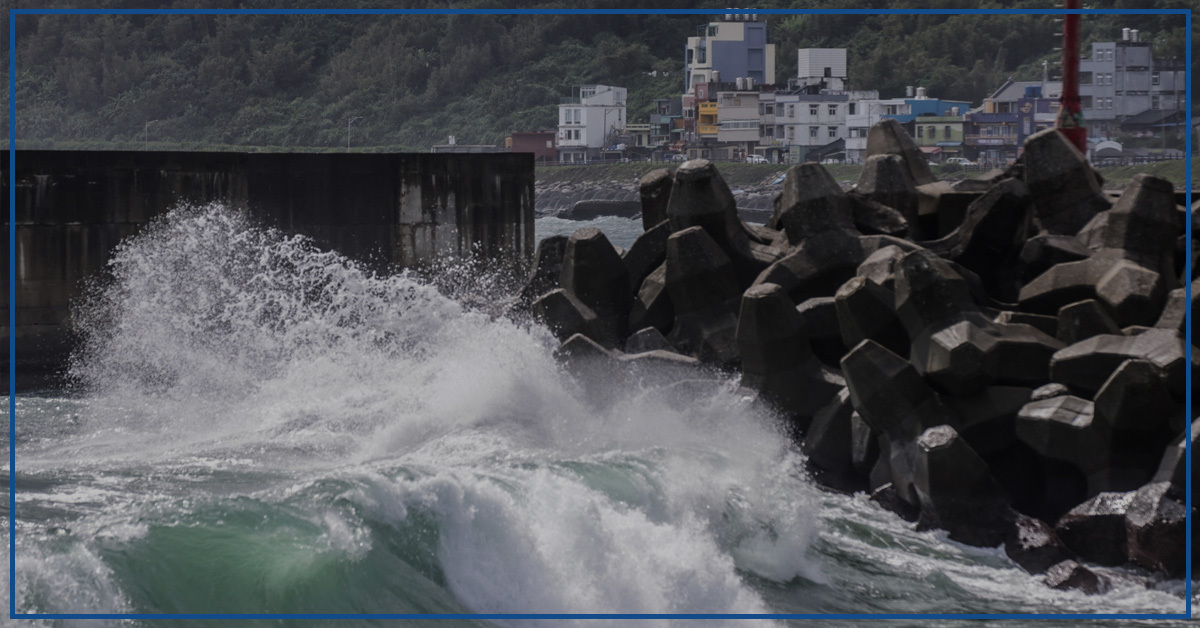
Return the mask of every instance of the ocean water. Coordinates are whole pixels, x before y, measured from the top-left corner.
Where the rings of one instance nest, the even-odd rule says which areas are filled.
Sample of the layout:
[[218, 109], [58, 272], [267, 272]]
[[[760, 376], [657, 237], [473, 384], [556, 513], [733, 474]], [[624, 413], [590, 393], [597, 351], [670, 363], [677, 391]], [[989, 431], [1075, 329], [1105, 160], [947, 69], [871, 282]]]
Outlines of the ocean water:
[[535, 219], [535, 238], [538, 242], [547, 237], [555, 235], [570, 235], [577, 230], [585, 228], [599, 228], [613, 244], [627, 250], [643, 232], [641, 218], [632, 219], [615, 216], [602, 216], [592, 219], [583, 221], [566, 219], [555, 216], [546, 216]]
[[[176, 210], [118, 249], [111, 283], [96, 286], [74, 314], [84, 341], [72, 364], [72, 388], [17, 397], [16, 608], [21, 613], [597, 613], [1007, 613], [1182, 613], [1184, 588], [1181, 581], [1142, 582], [1114, 570], [1112, 590], [1098, 597], [1050, 590], [1010, 562], [1000, 549], [969, 548], [949, 541], [941, 532], [921, 532], [862, 498], [822, 493], [804, 474], [802, 457], [771, 416], [755, 410], [736, 394], [736, 382], [718, 377], [685, 396], [650, 380], [605, 397], [589, 395], [551, 357], [555, 342], [545, 330], [474, 313], [409, 276], [374, 276], [302, 239], [257, 228], [234, 211], [210, 206]], [[410, 621], [406, 625], [599, 626], [619, 621]], [[97, 621], [87, 625], [213, 625], [203, 621]], [[969, 625], [915, 620], [865, 623], [890, 626]], [[377, 625], [378, 621], [296, 621], [298, 625]], [[783, 625], [767, 621], [709, 620], [702, 625]], [[638, 626], [694, 625], [662, 619]], [[6, 625], [66, 625], [60, 623], [0, 621]]]

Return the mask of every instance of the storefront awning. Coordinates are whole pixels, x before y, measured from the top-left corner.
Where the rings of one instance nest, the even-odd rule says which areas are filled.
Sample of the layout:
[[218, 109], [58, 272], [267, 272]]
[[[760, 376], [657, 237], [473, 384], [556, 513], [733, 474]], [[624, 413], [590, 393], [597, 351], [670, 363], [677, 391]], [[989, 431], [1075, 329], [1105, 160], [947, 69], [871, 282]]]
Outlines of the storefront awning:
[[941, 153], [942, 149], [940, 147], [928, 146], [920, 146], [921, 151], [928, 155], [933, 155]]
[[942, 147], [957, 147], [961, 146], [962, 142], [943, 141], [941, 142], [937, 142], [935, 146]]

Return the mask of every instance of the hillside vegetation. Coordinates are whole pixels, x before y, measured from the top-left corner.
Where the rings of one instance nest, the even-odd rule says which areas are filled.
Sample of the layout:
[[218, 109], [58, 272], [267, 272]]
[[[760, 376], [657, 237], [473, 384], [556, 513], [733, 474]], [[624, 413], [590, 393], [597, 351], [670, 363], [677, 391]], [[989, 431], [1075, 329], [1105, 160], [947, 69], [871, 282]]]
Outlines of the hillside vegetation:
[[[682, 62], [686, 37], [729, 3], [710, 0], [664, 0], [655, 7], [696, 11], [691, 15], [299, 15], [77, 15], [17, 17], [17, 137], [22, 147], [177, 145], [191, 147], [304, 147], [333, 150], [346, 147], [348, 121], [351, 147], [422, 150], [455, 134], [460, 143], [498, 143], [511, 131], [554, 128], [559, 98], [570, 96], [574, 85], [597, 82], [628, 87], [630, 120], [646, 119], [654, 98], [677, 96], [683, 89]], [[781, 15], [767, 17], [777, 49], [777, 79], [795, 75], [795, 50], [800, 47], [848, 47], [853, 87], [878, 89], [885, 96], [901, 96], [906, 85], [924, 85], [932, 96], [979, 101], [1008, 78], [1040, 78], [1042, 59], [1056, 60], [1057, 28], [1051, 15]], [[763, 9], [1056, 8], [1056, 0], [763, 0], [754, 4]], [[1085, 41], [1118, 38], [1121, 26], [1139, 28], [1162, 56], [1185, 54], [1181, 16], [1088, 16], [1083, 20]], [[468, 8], [613, 9], [625, 4], [610, 0], [583, 3], [561, 0], [508, 3], [481, 0], [388, 2], [343, 2], [340, 8]], [[1096, 8], [1186, 8], [1187, 0], [1096, 0]], [[249, 0], [231, 3], [234, 9], [317, 8], [315, 1]], [[175, 9], [232, 8], [215, 0], [167, 0], [158, 6]], [[66, 0], [36, 3], [18, 0], [16, 8], [72, 8]], [[131, 8], [127, 0], [98, 0], [91, 8]], [[5, 13], [0, 48], [8, 55], [8, 25]], [[0, 96], [7, 139], [8, 90]]]

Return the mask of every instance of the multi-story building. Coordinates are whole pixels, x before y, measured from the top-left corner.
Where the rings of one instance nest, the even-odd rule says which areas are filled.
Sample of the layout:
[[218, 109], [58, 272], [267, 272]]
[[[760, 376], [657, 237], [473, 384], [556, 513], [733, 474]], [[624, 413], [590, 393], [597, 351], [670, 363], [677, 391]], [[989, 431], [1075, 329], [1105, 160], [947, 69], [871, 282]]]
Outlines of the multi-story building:
[[755, 153], [761, 155], [773, 164], [783, 161], [783, 144], [776, 136], [776, 91], [765, 89], [759, 93], [759, 138], [758, 145], [754, 148]]
[[759, 92], [745, 91], [724, 91], [717, 94], [717, 119], [718, 125], [717, 140], [719, 145], [714, 158], [729, 160], [741, 160], [753, 153], [760, 140], [760, 131]]
[[885, 115], [884, 117], [897, 119], [931, 161], [938, 162], [951, 157], [962, 157], [962, 149], [964, 115], [970, 108], [970, 103], [965, 101], [954, 101], [928, 97], [924, 87], [909, 88], [915, 97], [905, 99], [908, 109], [907, 113], [895, 115]]
[[951, 157], [963, 157], [964, 115], [960, 114], [940, 116], [929, 114], [917, 115], [908, 125], [910, 134], [919, 148], [923, 151], [931, 162], [942, 163]]
[[697, 28], [697, 35], [688, 38], [685, 54], [685, 93], [693, 95], [696, 84], [726, 81], [734, 81], [739, 78], [750, 79], [754, 85], [775, 83], [775, 45], [767, 43], [768, 33], [766, 22], [758, 21], [758, 16], [749, 14], [725, 14], [720, 19]]
[[818, 93], [790, 92], [776, 94], [776, 135], [787, 150], [787, 160], [792, 163], [829, 158], [844, 158], [845, 140], [848, 136], [847, 117], [850, 108], [849, 93]]
[[851, 94], [851, 99], [847, 104], [846, 160], [851, 163], [862, 163], [865, 158], [868, 134], [871, 127], [886, 117], [896, 117], [912, 115], [911, 106], [908, 101], [902, 98], [881, 99], [876, 91], [869, 92], [855, 92]]
[[559, 107], [558, 146], [559, 150], [559, 161], [563, 163], [583, 163], [600, 159], [602, 150], [612, 145], [614, 136], [623, 135], [626, 124], [626, 110], [627, 88], [603, 85], [582, 85], [577, 88], [577, 96], [561, 100]]
[[683, 130], [681, 124], [677, 127], [676, 122], [682, 120], [682, 99], [656, 99], [655, 104], [655, 112], [650, 115], [651, 135], [651, 146], [660, 146], [672, 144], [681, 138]]
[[1181, 61], [1173, 59], [1155, 59], [1150, 41], [1141, 41], [1137, 30], [1123, 29], [1122, 40], [1114, 42], [1099, 42], [1091, 44], [1091, 57], [1080, 61], [1080, 96], [1085, 123], [1092, 137], [1111, 137], [1119, 131], [1119, 125], [1124, 119], [1149, 110], [1176, 110], [1185, 108], [1186, 69]]
[[1060, 105], [1062, 82], [1050, 81], [1015, 81], [1009, 80], [991, 95], [984, 99], [982, 107], [967, 114], [964, 135], [964, 156], [987, 165], [1001, 166], [1017, 158], [1023, 150], [1024, 140], [1037, 131], [1054, 126]]

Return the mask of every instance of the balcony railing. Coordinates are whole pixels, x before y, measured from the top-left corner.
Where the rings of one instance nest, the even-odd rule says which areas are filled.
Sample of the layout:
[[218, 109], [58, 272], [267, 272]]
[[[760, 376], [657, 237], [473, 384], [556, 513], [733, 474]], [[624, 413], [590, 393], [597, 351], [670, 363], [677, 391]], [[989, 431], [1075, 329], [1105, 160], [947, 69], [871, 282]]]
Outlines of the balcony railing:
[[994, 136], [972, 135], [966, 135], [964, 139], [967, 145], [988, 146], [1008, 146], [1017, 144], [1017, 138], [1014, 136]]
[[697, 126], [697, 131], [699, 135], [717, 135], [719, 130], [719, 125], [713, 124], [701, 124]]

